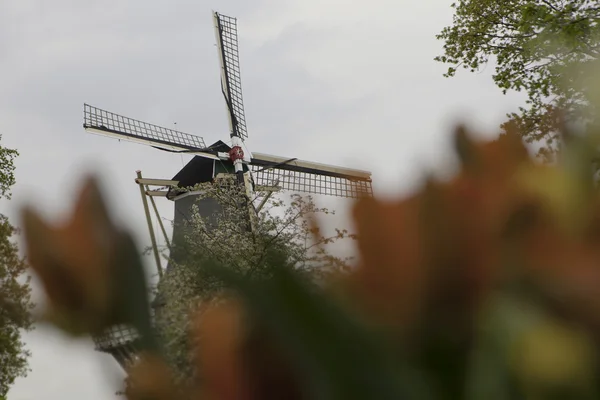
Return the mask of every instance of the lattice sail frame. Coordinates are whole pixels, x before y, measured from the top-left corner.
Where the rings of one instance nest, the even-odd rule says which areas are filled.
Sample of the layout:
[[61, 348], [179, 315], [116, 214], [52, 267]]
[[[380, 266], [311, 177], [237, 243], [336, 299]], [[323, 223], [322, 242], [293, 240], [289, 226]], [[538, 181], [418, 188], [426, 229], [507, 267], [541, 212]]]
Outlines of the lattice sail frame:
[[162, 146], [166, 148], [180, 150], [201, 150], [206, 148], [205, 142], [201, 137], [148, 123], [133, 119], [86, 104], [84, 104], [84, 128], [88, 131], [103, 135], [154, 146]]
[[138, 352], [137, 345], [139, 338], [139, 336], [134, 328], [126, 325], [115, 325], [106, 330], [102, 333], [93, 337], [95, 348], [98, 351], [110, 354], [116, 359], [123, 368], [126, 368], [128, 364], [134, 359]]
[[361, 180], [348, 177], [326, 175], [315, 173], [286, 170], [277, 167], [265, 169], [264, 167], [251, 165], [251, 169], [255, 184], [260, 187], [275, 187], [279, 189], [314, 194], [351, 198], [371, 197], [373, 196], [371, 180]]
[[[364, 172], [358, 177], [351, 174], [336, 174], [319, 168], [324, 167], [330, 170], [349, 170], [344, 168], [309, 162], [303, 162], [309, 168], [298, 168], [291, 164], [281, 165], [275, 161], [286, 160], [281, 157], [275, 157], [273, 162], [256, 159], [251, 160], [250, 166], [255, 182], [259, 186], [276, 186], [280, 189], [335, 196], [356, 198], [364, 196], [372, 196], [372, 188], [370, 174], [367, 178]], [[173, 149], [185, 151], [198, 151], [207, 150], [204, 140], [198, 136], [169, 129], [130, 118], [89, 105], [84, 103], [84, 127], [91, 132], [116, 138], [145, 144], [166, 149]]]
[[104, 332], [93, 337], [93, 340], [96, 346], [97, 350], [103, 351], [107, 351], [113, 348], [133, 344], [139, 339], [139, 336], [134, 328], [126, 325], [115, 325], [105, 330]]
[[229, 120], [231, 133], [243, 139], [248, 137], [243, 103], [237, 31], [237, 19], [214, 12], [215, 30], [221, 65], [221, 78], [222, 90], [226, 100], [228, 107]]

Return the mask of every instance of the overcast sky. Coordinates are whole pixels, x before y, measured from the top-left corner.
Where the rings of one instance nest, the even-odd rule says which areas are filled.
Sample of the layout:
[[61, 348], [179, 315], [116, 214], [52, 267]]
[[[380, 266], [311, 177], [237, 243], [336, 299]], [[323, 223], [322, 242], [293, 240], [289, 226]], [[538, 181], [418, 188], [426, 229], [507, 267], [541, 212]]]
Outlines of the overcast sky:
[[[425, 168], [441, 168], [452, 160], [448, 153], [452, 123], [464, 119], [472, 126], [494, 133], [505, 113], [515, 108], [518, 98], [503, 96], [490, 79], [490, 67], [478, 75], [465, 73], [454, 79], [442, 78], [445, 67], [432, 59], [442, 50], [434, 35], [451, 22], [450, 0], [374, 0], [352, 4], [345, 0], [124, 0], [0, 0], [0, 131], [3, 146], [19, 149], [13, 201], [0, 203], [1, 209], [18, 225], [18, 209], [25, 203], [32, 203], [51, 218], [60, 218], [71, 206], [82, 176], [91, 170], [102, 177], [114, 215], [134, 232], [141, 247], [149, 243], [139, 191], [133, 182], [137, 168], [150, 178], [171, 178], [189, 158], [86, 133], [82, 127], [83, 102], [139, 119], [203, 136], [207, 143], [227, 138], [227, 121], [219, 84], [219, 72], [210, 10], [238, 17], [242, 79], [250, 150], [371, 170], [376, 196], [405, 193], [420, 179]], [[94, 351], [90, 340], [73, 341], [47, 327], [40, 327], [25, 337], [32, 354], [30, 376], [18, 380], [9, 394], [9, 400], [111, 399], [118, 386], [118, 368], [112, 359]], [[172, 218], [172, 204], [164, 200], [158, 201], [164, 218]], [[346, 212], [349, 203], [330, 200], [326, 203]]]

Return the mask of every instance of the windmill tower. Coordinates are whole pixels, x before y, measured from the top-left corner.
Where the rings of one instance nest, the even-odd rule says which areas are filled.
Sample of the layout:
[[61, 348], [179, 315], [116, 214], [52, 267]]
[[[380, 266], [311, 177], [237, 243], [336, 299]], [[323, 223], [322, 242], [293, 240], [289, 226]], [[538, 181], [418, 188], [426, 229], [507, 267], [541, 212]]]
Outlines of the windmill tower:
[[[285, 157], [248, 151], [245, 141], [248, 137], [243, 104], [238, 48], [237, 23], [235, 18], [213, 12], [214, 25], [220, 65], [221, 86], [228, 112], [229, 132], [228, 144], [220, 140], [208, 146], [201, 137], [133, 119], [89, 105], [84, 103], [84, 129], [89, 132], [148, 145], [163, 151], [195, 155], [171, 180], [169, 189], [164, 191], [148, 191], [148, 195], [163, 196], [174, 202], [175, 212], [172, 243], [175, 249], [184, 228], [182, 222], [190, 216], [192, 205], [198, 201], [198, 193], [184, 192], [180, 189], [206, 182], [213, 182], [219, 174], [235, 174], [240, 185], [245, 185], [248, 191], [279, 190], [352, 198], [372, 195], [371, 172]], [[124, 327], [116, 327], [95, 339], [97, 350], [112, 354], [122, 366], [135, 356], [135, 333]], [[208, 217], [217, 211], [218, 205], [210, 199], [203, 199], [198, 206], [201, 216]]]

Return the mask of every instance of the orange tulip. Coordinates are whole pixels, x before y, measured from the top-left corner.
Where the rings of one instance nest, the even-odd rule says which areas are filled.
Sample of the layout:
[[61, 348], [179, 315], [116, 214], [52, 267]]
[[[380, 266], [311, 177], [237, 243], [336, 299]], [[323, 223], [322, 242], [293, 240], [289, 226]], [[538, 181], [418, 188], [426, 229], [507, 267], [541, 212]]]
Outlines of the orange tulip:
[[119, 235], [109, 218], [95, 180], [89, 178], [80, 194], [71, 219], [65, 225], [54, 227], [49, 225], [35, 212], [28, 208], [23, 211], [24, 232], [28, 262], [40, 279], [49, 301], [48, 317], [60, 326], [73, 333], [96, 333], [115, 322], [110, 320], [116, 315], [113, 273], [115, 248]]
[[456, 134], [463, 157], [462, 167], [456, 178], [446, 183], [430, 182], [420, 191], [411, 197], [397, 202], [387, 202], [362, 198], [355, 207], [354, 216], [358, 232], [358, 245], [361, 261], [358, 269], [351, 274], [349, 281], [352, 293], [358, 297], [357, 303], [380, 323], [406, 328], [418, 321], [418, 316], [436, 304], [452, 307], [457, 312], [472, 313], [498, 278], [502, 232], [511, 211], [522, 198], [511, 186], [511, 179], [521, 166], [530, 162], [527, 152], [519, 140], [510, 135], [491, 143], [473, 143], [460, 128]]
[[167, 400], [188, 399], [174, 383], [173, 377], [170, 369], [164, 361], [158, 357], [152, 354], [142, 354], [139, 358], [128, 370], [127, 387], [125, 391], [128, 400]]
[[200, 376], [202, 399], [217, 400], [244, 400], [285, 399], [294, 400], [304, 398], [301, 394], [298, 378], [291, 370], [289, 364], [269, 337], [268, 332], [257, 326], [255, 320], [251, 331], [244, 323], [245, 316], [241, 303], [230, 299], [215, 305], [200, 310], [195, 321], [193, 337], [197, 345], [195, 355]]
[[218, 305], [206, 307], [200, 310], [196, 319], [193, 336], [198, 347], [196, 353], [197, 364], [202, 377], [202, 391], [206, 399], [223, 400], [239, 400], [248, 399], [246, 389], [244, 373], [242, 365], [241, 354], [244, 339], [241, 321], [242, 316], [240, 305], [232, 300]]

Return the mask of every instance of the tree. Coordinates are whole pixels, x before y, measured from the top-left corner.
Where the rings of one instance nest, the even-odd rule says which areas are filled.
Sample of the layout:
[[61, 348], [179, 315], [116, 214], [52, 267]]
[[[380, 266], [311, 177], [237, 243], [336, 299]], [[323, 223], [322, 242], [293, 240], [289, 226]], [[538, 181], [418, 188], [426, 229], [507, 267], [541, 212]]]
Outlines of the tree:
[[474, 73], [490, 62], [495, 63], [494, 82], [505, 94], [509, 91], [526, 92], [527, 102], [515, 112], [508, 115], [510, 121], [515, 122], [526, 142], [545, 142], [541, 155], [550, 156], [558, 147], [558, 113], [568, 121], [589, 123], [594, 113], [591, 101], [594, 88], [587, 78], [600, 57], [600, 2], [591, 0], [459, 0], [451, 5], [454, 10], [453, 25], [444, 28], [436, 37], [444, 42], [444, 53], [434, 59], [450, 65], [444, 76], [451, 77], [462, 67]]
[[[23, 258], [19, 257], [18, 246], [11, 240], [17, 231], [10, 223], [7, 217], [0, 213], [0, 398], [6, 395], [9, 388], [17, 377], [21, 377], [27, 375], [27, 359], [30, 354], [21, 338], [21, 332], [32, 329], [31, 309], [33, 308], [29, 277], [25, 277], [27, 266]], [[0, 146], [0, 198], [11, 199], [10, 188], [15, 184], [14, 169], [14, 160], [18, 155], [18, 151]]]
[[347, 238], [355, 237], [344, 230], [336, 229], [332, 235], [325, 235], [309, 220], [320, 215], [335, 213], [327, 209], [317, 207], [312, 198], [292, 195], [289, 205], [280, 199], [268, 199], [252, 222], [253, 229], [247, 229], [248, 211], [239, 205], [244, 201], [234, 178], [218, 184], [201, 184], [189, 190], [203, 192], [199, 199], [209, 198], [216, 199], [221, 208], [218, 214], [210, 217], [202, 217], [196, 207], [188, 223], [184, 245], [186, 258], [178, 263], [170, 262], [170, 266], [158, 286], [160, 305], [156, 314], [156, 325], [166, 347], [166, 352], [181, 381], [188, 381], [194, 374], [191, 359], [193, 344], [188, 341], [191, 323], [190, 316], [201, 308], [219, 302], [229, 289], [226, 283], [207, 268], [212, 263], [227, 265], [250, 281], [269, 280], [276, 268], [292, 269], [309, 282], [319, 283], [330, 274], [349, 269], [350, 258], [340, 258], [330, 254], [326, 245]]

